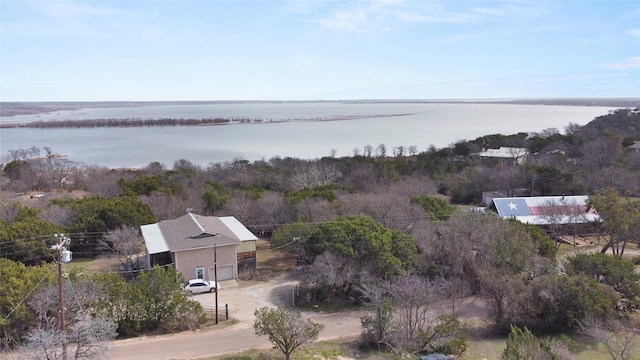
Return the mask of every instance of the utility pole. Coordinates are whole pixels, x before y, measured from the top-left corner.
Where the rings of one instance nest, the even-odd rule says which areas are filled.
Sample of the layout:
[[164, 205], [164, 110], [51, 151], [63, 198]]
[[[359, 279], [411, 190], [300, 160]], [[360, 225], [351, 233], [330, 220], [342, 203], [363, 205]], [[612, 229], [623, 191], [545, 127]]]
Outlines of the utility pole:
[[62, 341], [62, 359], [67, 360], [66, 341], [65, 333], [66, 327], [65, 328], [64, 298], [62, 268], [62, 264], [71, 261], [71, 253], [63, 246], [70, 243], [70, 239], [61, 234], [55, 234], [54, 236], [57, 240], [57, 244], [50, 247], [53, 250], [57, 250], [58, 277], [58, 282], [60, 314], [60, 326]]
[[215, 294], [215, 324], [218, 324], [219, 320], [218, 303], [218, 289], [219, 291], [217, 272], [217, 253], [216, 244], [214, 244], [214, 272]]

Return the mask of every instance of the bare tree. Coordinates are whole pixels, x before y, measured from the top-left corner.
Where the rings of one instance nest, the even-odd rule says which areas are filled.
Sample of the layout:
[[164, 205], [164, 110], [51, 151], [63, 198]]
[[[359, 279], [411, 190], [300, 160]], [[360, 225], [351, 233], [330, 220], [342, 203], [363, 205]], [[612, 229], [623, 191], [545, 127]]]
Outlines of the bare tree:
[[326, 251], [315, 258], [309, 269], [308, 275], [306, 282], [313, 285], [316, 289], [321, 289], [329, 299], [336, 298], [347, 298], [353, 295], [359, 284], [366, 283], [368, 278], [368, 273], [359, 267], [353, 262], [343, 256], [337, 255], [329, 251]]
[[341, 177], [340, 171], [333, 165], [320, 162], [313, 162], [297, 168], [296, 168], [291, 179], [292, 184], [295, 189], [299, 189], [312, 188], [333, 183]]
[[591, 316], [587, 316], [586, 318], [579, 322], [579, 331], [583, 334], [605, 345], [606, 348], [613, 360], [630, 360], [637, 352], [638, 343], [640, 340], [640, 334], [637, 329], [626, 328], [619, 323], [613, 323], [607, 324], [595, 317]]
[[364, 146], [363, 155], [366, 157], [371, 157], [373, 153], [373, 147], [369, 144], [368, 144]]
[[575, 123], [572, 122], [565, 126], [564, 131], [565, 135], [570, 136], [568, 135], [572, 135], [579, 131], [582, 127], [582, 126], [576, 123]]
[[425, 337], [432, 337], [437, 320], [437, 311], [433, 311], [434, 304], [439, 298], [439, 292], [436, 286], [424, 278], [414, 275], [406, 275], [393, 280], [388, 280], [378, 284], [369, 283], [361, 285], [361, 290], [376, 309], [376, 315], [366, 316], [361, 319], [364, 327], [363, 337], [384, 345], [397, 355], [404, 355], [423, 350]]
[[[21, 351], [23, 358], [28, 359], [39, 360], [44, 359], [48, 360], [67, 359], [108, 359], [111, 352], [111, 348], [108, 341], [112, 339], [117, 335], [116, 330], [117, 326], [114, 322], [99, 318], [86, 317], [72, 326], [70, 326], [64, 334], [56, 327], [40, 327], [30, 332], [25, 339], [25, 343]], [[62, 346], [63, 342], [69, 344], [66, 348]]]
[[118, 259], [123, 269], [127, 271], [132, 271], [137, 269], [140, 259], [142, 241], [138, 229], [128, 226], [123, 226], [123, 227], [111, 230], [108, 231], [102, 238], [98, 240], [98, 247], [103, 250], [109, 252], [112, 257]]
[[71, 223], [71, 221], [75, 218], [76, 214], [74, 210], [54, 204], [49, 204], [43, 209], [39, 215], [39, 217], [50, 222], [61, 226], [65, 226]]
[[284, 201], [282, 194], [274, 192], [268, 192], [260, 197], [252, 209], [251, 221], [248, 222], [260, 228], [260, 231], [269, 232], [273, 231], [280, 225], [293, 221], [294, 219], [291, 213], [291, 209]]
[[588, 171], [592, 171], [598, 169], [603, 169], [612, 165], [619, 159], [622, 153], [621, 140], [616, 136], [608, 136], [606, 137], [588, 138], [580, 148], [583, 155], [579, 163]]
[[448, 300], [451, 306], [451, 314], [456, 315], [458, 314], [462, 307], [464, 299], [471, 294], [471, 287], [468, 282], [461, 278], [454, 278], [446, 279], [442, 277], [434, 282], [436, 286], [440, 291], [440, 297]]
[[25, 359], [44, 359], [48, 360], [69, 359], [103, 359], [108, 358], [110, 347], [107, 341], [113, 339], [116, 335], [116, 326], [114, 322], [91, 315], [91, 304], [95, 301], [99, 301], [101, 293], [90, 281], [82, 279], [77, 274], [73, 273], [68, 275], [63, 288], [65, 296], [65, 332], [61, 331], [59, 321], [59, 294], [57, 286], [51, 286], [45, 287], [37, 292], [29, 303], [29, 307], [34, 311], [38, 321], [37, 327], [27, 335], [25, 343], [21, 351]]
[[426, 332], [434, 319], [429, 310], [437, 298], [438, 292], [434, 285], [429, 282], [425, 279], [417, 276], [409, 275], [388, 283], [386, 289], [392, 298], [398, 323], [398, 330], [396, 342], [400, 343], [407, 341], [413, 342], [417, 340], [420, 332]]
[[240, 221], [247, 224], [251, 223], [251, 214], [252, 208], [254, 204], [252, 200], [246, 192], [236, 191], [231, 195], [231, 200], [226, 203], [224, 207], [223, 211], [236, 217]]
[[[553, 239], [557, 241], [559, 236], [566, 235], [566, 229], [569, 219], [569, 215], [567, 212], [573, 213], [573, 207], [569, 207], [559, 206], [556, 202], [549, 200], [537, 208], [541, 217], [550, 230]], [[585, 209], [581, 212], [584, 213]]]
[[157, 219], [161, 220], [172, 219], [180, 216], [184, 214], [187, 207], [195, 208], [192, 204], [188, 202], [182, 197], [167, 194], [160, 192], [153, 192], [149, 195], [140, 197], [141, 201], [149, 206]]
[[630, 196], [638, 196], [640, 193], [640, 172], [632, 170], [635, 169], [640, 169], [640, 164], [633, 164], [625, 166], [620, 166], [617, 164], [600, 169], [594, 169], [589, 172], [589, 176], [582, 179], [583, 182], [588, 189], [600, 189], [608, 187], [615, 188], [618, 192], [623, 193], [630, 191]]

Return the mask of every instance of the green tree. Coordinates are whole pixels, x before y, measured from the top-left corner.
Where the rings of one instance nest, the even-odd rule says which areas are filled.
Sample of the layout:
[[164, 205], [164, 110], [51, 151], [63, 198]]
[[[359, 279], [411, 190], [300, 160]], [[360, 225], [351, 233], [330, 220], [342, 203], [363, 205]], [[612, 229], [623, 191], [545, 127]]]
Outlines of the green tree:
[[345, 191], [350, 193], [354, 192], [352, 188], [334, 184], [329, 184], [325, 185], [321, 185], [310, 188], [302, 188], [296, 191], [290, 190], [285, 191], [285, 200], [293, 204], [299, 203], [305, 200], [314, 199], [323, 199], [329, 202], [334, 202], [337, 198], [336, 191]]
[[522, 291], [526, 278], [535, 273], [534, 261], [538, 259], [536, 255], [537, 249], [529, 234], [518, 223], [491, 218], [483, 228], [475, 230], [484, 232], [481, 242], [475, 246], [478, 260], [477, 269], [478, 279], [481, 285], [481, 294], [488, 299], [496, 324], [502, 326], [509, 324], [510, 310], [509, 306]]
[[603, 284], [599, 284], [594, 280], [580, 276], [548, 275], [539, 277], [528, 283], [526, 287], [520, 290], [520, 296], [514, 299], [508, 319], [509, 323], [520, 326], [525, 326], [533, 331], [549, 333], [574, 329], [587, 315], [606, 320], [614, 316], [616, 306], [619, 302], [619, 298], [612, 287]]
[[535, 225], [523, 223], [515, 219], [508, 219], [514, 226], [518, 226], [522, 228], [531, 238], [536, 245], [538, 251], [538, 255], [551, 259], [555, 259], [558, 249], [554, 241], [540, 229], [540, 227]]
[[504, 360], [556, 360], [560, 358], [552, 350], [550, 341], [547, 339], [539, 339], [527, 328], [521, 329], [515, 326], [511, 326], [511, 331], [508, 337], [506, 347], [502, 354], [501, 359]]
[[443, 314], [438, 317], [439, 323], [435, 326], [430, 334], [422, 333], [423, 339], [426, 345], [423, 347], [430, 349], [435, 352], [459, 356], [465, 352], [468, 346], [467, 342], [468, 337], [465, 331], [461, 328], [459, 320], [456, 314]]
[[77, 199], [52, 200], [52, 203], [62, 207], [72, 209], [76, 215], [72, 222], [67, 227], [73, 241], [71, 248], [84, 256], [90, 257], [97, 254], [97, 240], [100, 234], [126, 226], [137, 228], [142, 225], [156, 222], [155, 216], [148, 205], [137, 198], [132, 196], [121, 196], [112, 198], [98, 197], [93, 197]]
[[161, 330], [165, 332], [169, 332], [173, 330], [174, 326], [181, 321], [180, 317], [190, 313], [198, 315], [203, 315], [202, 308], [199, 302], [189, 299], [183, 291], [184, 285], [184, 280], [180, 274], [172, 267], [163, 267], [155, 266], [148, 271], [140, 274], [132, 284], [134, 296], [137, 304], [136, 309], [137, 315], [141, 317], [143, 328], [148, 331]]
[[45, 264], [37, 266], [26, 266], [22, 263], [14, 261], [4, 258], [0, 258], [0, 352], [12, 348], [18, 344], [20, 340], [27, 332], [30, 327], [35, 325], [35, 315], [29, 309], [27, 305], [33, 295], [35, 290], [55, 283], [56, 273], [53, 266]]
[[14, 160], [7, 163], [3, 168], [3, 172], [10, 180], [15, 181], [20, 180], [21, 176], [21, 171], [24, 167], [28, 167], [28, 162], [23, 160]]
[[105, 295], [105, 299], [93, 303], [96, 313], [108, 318], [117, 324], [117, 332], [119, 337], [130, 337], [139, 335], [144, 332], [140, 319], [142, 318], [136, 311], [136, 305], [137, 298], [134, 297], [132, 284], [126, 282], [124, 278], [118, 274], [114, 273], [106, 273], [102, 274], [97, 274], [94, 279], [102, 291]]
[[284, 354], [286, 360], [289, 360], [291, 353], [304, 344], [317, 339], [320, 333], [324, 329], [324, 325], [315, 323], [308, 319], [303, 319], [300, 313], [292, 311], [280, 305], [278, 308], [263, 307], [254, 311], [256, 319], [253, 325], [256, 335], [261, 336], [268, 336], [270, 342]]
[[300, 251], [300, 247], [305, 238], [310, 234], [313, 229], [313, 225], [304, 221], [298, 221], [290, 224], [286, 224], [276, 229], [273, 233], [271, 239], [271, 246], [274, 250], [276, 248], [282, 251], [293, 253]]
[[172, 172], [165, 172], [160, 174], [146, 175], [138, 175], [135, 179], [128, 181], [122, 178], [116, 183], [121, 187], [124, 195], [129, 195], [133, 196], [142, 195], [148, 196], [155, 192], [161, 192], [170, 195], [178, 194], [183, 191], [183, 187], [171, 176]]
[[95, 305], [100, 314], [118, 323], [118, 332], [120, 336], [135, 336], [145, 332], [157, 331], [168, 332], [196, 328], [205, 319], [200, 303], [187, 297], [183, 290], [184, 280], [173, 267], [163, 267], [155, 266], [148, 271], [142, 273], [131, 283], [127, 283], [115, 276], [109, 275], [100, 276], [99, 280], [106, 295], [106, 300]]
[[26, 207], [16, 204], [11, 204], [15, 207], [16, 215], [12, 221], [0, 220], [0, 256], [27, 264], [37, 264], [43, 261], [52, 261], [54, 254], [49, 247], [55, 243], [54, 234], [63, 232], [63, 228], [57, 225], [44, 220], [39, 217], [41, 210], [34, 208]]
[[602, 218], [601, 224], [604, 230], [609, 236], [609, 240], [600, 252], [605, 253], [610, 249], [618, 256], [622, 258], [626, 246], [629, 241], [639, 241], [640, 237], [640, 201], [627, 197], [621, 197], [615, 189], [610, 187], [606, 189], [596, 191], [595, 196], [590, 196], [588, 202], [590, 207], [594, 208]]
[[221, 210], [227, 202], [231, 200], [231, 197], [226, 189], [220, 184], [216, 182], [210, 181], [206, 181], [204, 184], [207, 190], [203, 193], [202, 199], [204, 202], [205, 206], [204, 210], [206, 214], [213, 214], [217, 211]]
[[600, 253], [594, 254], [578, 254], [567, 258], [566, 269], [569, 274], [580, 275], [585, 276], [601, 283], [606, 284], [614, 288], [620, 295], [622, 299], [621, 307], [625, 310], [632, 310], [637, 309], [640, 305], [640, 275], [635, 270], [635, 264], [629, 260]]
[[574, 183], [574, 177], [572, 173], [564, 173], [556, 167], [541, 165], [526, 165], [524, 169], [525, 175], [529, 182], [528, 187], [530, 189], [537, 195], [542, 196], [568, 194], [574, 193], [575, 184]]
[[326, 250], [335, 252], [355, 262], [362, 268], [371, 268], [376, 275], [389, 278], [405, 273], [417, 264], [417, 250], [411, 236], [398, 231], [388, 229], [368, 216], [347, 216], [318, 224], [305, 243], [305, 250], [311, 260]]
[[412, 204], [420, 204], [427, 213], [431, 221], [447, 220], [450, 216], [454, 214], [456, 210], [455, 206], [450, 205], [443, 199], [438, 197], [426, 195], [415, 195], [417, 196], [412, 196], [410, 200]]
[[137, 178], [131, 181], [127, 181], [122, 178], [117, 183], [123, 191], [123, 194], [128, 195], [134, 196], [139, 195], [144, 195], [149, 196], [152, 192], [157, 191], [161, 188], [161, 184], [157, 175], [149, 176], [144, 175]]

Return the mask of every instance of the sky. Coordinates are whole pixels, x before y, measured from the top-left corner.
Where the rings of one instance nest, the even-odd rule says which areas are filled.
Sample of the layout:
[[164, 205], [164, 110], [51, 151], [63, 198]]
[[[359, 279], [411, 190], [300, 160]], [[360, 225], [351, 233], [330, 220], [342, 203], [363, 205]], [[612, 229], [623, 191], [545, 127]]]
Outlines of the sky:
[[640, 1], [593, 0], [477, 1], [435, 0], [324, 1], [320, 0], [262, 1], [165, 1], [58, 1], [0, 0], [0, 101], [171, 101], [194, 100], [345, 100], [368, 99], [508, 99], [531, 98], [621, 98], [640, 97]]

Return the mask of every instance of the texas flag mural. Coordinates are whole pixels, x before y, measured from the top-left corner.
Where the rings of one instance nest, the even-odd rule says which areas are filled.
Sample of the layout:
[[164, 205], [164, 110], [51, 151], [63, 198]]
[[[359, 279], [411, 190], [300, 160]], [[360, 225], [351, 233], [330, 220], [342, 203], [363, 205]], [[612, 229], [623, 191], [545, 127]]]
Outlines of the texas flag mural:
[[494, 203], [497, 209], [499, 214], [504, 217], [521, 216], [527, 216], [534, 215], [523, 198], [504, 198], [502, 199], [494, 199]]
[[596, 210], [587, 206], [588, 200], [588, 196], [548, 196], [544, 197], [524, 197], [494, 198], [489, 208], [496, 212], [501, 218], [515, 218], [523, 222], [542, 225], [552, 223], [556, 224], [583, 223], [600, 219]]

